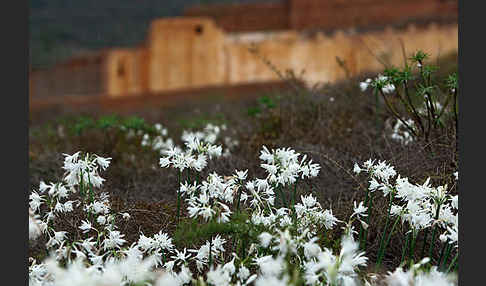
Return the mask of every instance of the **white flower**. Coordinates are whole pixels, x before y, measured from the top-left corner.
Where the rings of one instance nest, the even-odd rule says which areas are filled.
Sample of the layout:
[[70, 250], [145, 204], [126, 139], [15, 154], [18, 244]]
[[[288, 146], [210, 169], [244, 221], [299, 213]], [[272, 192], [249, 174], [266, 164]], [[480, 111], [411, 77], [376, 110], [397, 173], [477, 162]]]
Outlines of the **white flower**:
[[186, 261], [190, 256], [188, 253], [186, 256], [186, 249], [185, 247], [183, 251], [179, 251], [176, 249], [173, 250], [177, 253], [174, 255], [170, 257], [175, 261], [182, 261], [184, 264]]
[[237, 276], [240, 280], [241, 281], [243, 281], [247, 279], [250, 275], [250, 273], [249, 269], [244, 266], [240, 266]]
[[79, 151], [73, 154], [74, 155], [63, 154], [65, 157], [65, 163], [72, 163], [77, 161], [79, 156], [81, 152]]
[[395, 86], [392, 84], [388, 84], [386, 85], [385, 85], [382, 89], [384, 93], [393, 93], [391, 92], [395, 91]]
[[38, 211], [44, 200], [37, 192], [33, 191], [29, 197], [29, 205], [31, 209], [35, 212], [36, 211]]
[[155, 245], [160, 248], [164, 250], [171, 250], [175, 247], [174, 246], [172, 242], [172, 238], [169, 237], [167, 233], [164, 233], [162, 230], [158, 233], [154, 235]]
[[357, 207], [356, 202], [356, 201], [353, 202], [354, 206], [353, 210], [354, 210], [353, 214], [351, 216], [352, 218], [355, 214], [358, 218], [361, 217], [366, 217], [367, 215], [366, 211], [367, 211], [368, 208], [364, 206], [363, 202], [361, 201]]
[[221, 267], [221, 265], [218, 265], [216, 269], [211, 269], [207, 274], [207, 282], [215, 286], [226, 286], [230, 284], [231, 280], [230, 274], [226, 271], [224, 271]]
[[311, 259], [313, 257], [318, 257], [322, 250], [321, 249], [318, 244], [314, 243], [317, 239], [318, 238], [314, 238], [307, 242], [303, 245], [304, 249], [304, 254], [307, 259]]
[[154, 246], [155, 242], [153, 238], [147, 237], [142, 233], [139, 237], [138, 244], [137, 242], [138, 246], [143, 250], [141, 251], [146, 251], [151, 250]]
[[392, 205], [390, 210], [390, 214], [394, 216], [396, 215], [400, 215], [403, 209], [401, 206], [396, 205]]
[[277, 174], [277, 166], [268, 164], [261, 164], [261, 167], [265, 169], [269, 174], [273, 175]]
[[81, 226], [78, 228], [80, 229], [84, 232], [83, 233], [89, 232], [89, 229], [90, 231], [92, 227], [91, 223], [85, 220], [83, 220]]
[[165, 157], [161, 157], [159, 161], [159, 163], [160, 167], [165, 168], [169, 166], [171, 162], [171, 160], [169, 158]]
[[301, 196], [302, 204], [307, 208], [311, 208], [317, 205], [318, 203], [316, 198], [311, 195], [313, 194], [309, 194], [309, 195], [305, 197], [306, 196]]
[[73, 211], [73, 201], [68, 201], [64, 203], [63, 208], [65, 212], [69, 212]]
[[97, 217], [97, 223], [101, 224], [99, 225], [104, 225], [106, 222], [106, 217], [102, 215], [101, 215]]
[[248, 170], [242, 171], [240, 171], [236, 170], [236, 178], [241, 181], [244, 181], [247, 177]]
[[323, 213], [323, 222], [324, 226], [328, 229], [332, 229], [337, 222], [341, 222], [333, 215], [332, 210], [325, 210]]
[[224, 250], [223, 246], [226, 241], [224, 238], [223, 240], [219, 234], [215, 236], [217, 237], [212, 239], [212, 245], [215, 250], [220, 251], [224, 251]]
[[126, 220], [130, 219], [130, 214], [126, 212], [124, 213], [122, 213], [122, 218]]
[[454, 195], [456, 196], [452, 196], [451, 199], [451, 204], [453, 208], [457, 210], [458, 208], [458, 195]]
[[270, 244], [273, 238], [274, 237], [270, 234], [266, 232], [262, 232], [258, 237], [260, 241], [260, 245], [265, 248], [269, 247]]
[[53, 185], [49, 185], [44, 182], [45, 181], [40, 181], [39, 187], [39, 191], [42, 193], [43, 193], [47, 190], [53, 187], [51, 186]]
[[282, 272], [283, 268], [283, 258], [279, 256], [275, 260], [272, 256], [272, 255], [268, 255], [260, 258], [255, 258], [255, 263], [259, 266], [261, 273], [263, 277], [271, 277], [279, 275]]
[[125, 236], [118, 231], [109, 231], [108, 233], [108, 237], [103, 241], [103, 245], [105, 250], [109, 249], [118, 248], [119, 248], [127, 241], [122, 238]]
[[372, 178], [369, 182], [370, 184], [368, 188], [370, 192], [371, 191], [372, 192], [379, 188], [382, 185], [378, 183], [375, 178]]
[[361, 91], [363, 91], [364, 92], [368, 87], [372, 81], [369, 77], [368, 79], [364, 80], [366, 81], [360, 82], [360, 87]]
[[412, 284], [412, 281], [413, 277], [411, 272], [404, 272], [402, 268], [398, 267], [399, 268], [396, 268], [394, 272], [389, 274], [386, 279], [386, 281], [387, 285], [394, 286], [407, 286]]
[[106, 170], [109, 166], [110, 164], [110, 160], [113, 158], [104, 158], [96, 155], [96, 161], [101, 168], [102, 170]]
[[235, 273], [236, 269], [234, 263], [235, 257], [233, 257], [233, 259], [229, 262], [224, 265], [222, 269], [227, 272], [231, 275], [233, 275]]
[[60, 213], [64, 212], [64, 205], [58, 201], [55, 206], [54, 209], [56, 212], [60, 212]]
[[41, 229], [39, 217], [37, 214], [36, 216], [30, 208], [29, 210], [29, 240], [33, 240], [40, 236], [42, 231]]
[[207, 151], [210, 158], [216, 157], [220, 157], [222, 153], [222, 147], [220, 146], [210, 145]]
[[259, 157], [260, 160], [265, 161], [270, 164], [273, 164], [274, 162], [274, 157], [267, 148], [266, 146], [262, 146], [261, 155]]
[[67, 232], [65, 231], [57, 231], [59, 232], [54, 232], [54, 234], [46, 244], [46, 245], [49, 249], [51, 246], [57, 245], [61, 245], [63, 241], [67, 238], [66, 235]]
[[446, 234], [444, 233], [445, 234], [441, 234], [439, 237], [440, 241], [443, 243], [447, 241], [447, 239], [448, 239]]
[[199, 172], [203, 170], [207, 165], [207, 158], [206, 156], [202, 154], [198, 154], [196, 160], [191, 160], [189, 164], [189, 167]]

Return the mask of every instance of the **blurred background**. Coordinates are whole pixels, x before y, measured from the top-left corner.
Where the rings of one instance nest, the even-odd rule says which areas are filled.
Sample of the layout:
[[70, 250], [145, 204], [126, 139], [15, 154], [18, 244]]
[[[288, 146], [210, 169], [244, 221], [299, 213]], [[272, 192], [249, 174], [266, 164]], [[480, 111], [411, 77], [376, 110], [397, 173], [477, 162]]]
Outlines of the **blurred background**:
[[[420, 183], [431, 177], [431, 185], [457, 186], [450, 175], [458, 170], [456, 88], [448, 84], [456, 82], [458, 41], [458, 0], [91, 0], [30, 0], [29, 139], [29, 190], [37, 189], [40, 181], [57, 182], [63, 175], [63, 155], [80, 151], [112, 158], [110, 168], [102, 174], [106, 180], [101, 191], [109, 193], [114, 211], [132, 210], [130, 220], [123, 225], [128, 243], [138, 241], [141, 229], [145, 235], [152, 235], [163, 229], [171, 234], [175, 231], [175, 211], [176, 191], [180, 187], [176, 168], [159, 168], [159, 157], [174, 146], [184, 146], [189, 131], [214, 139], [229, 153], [216, 160], [210, 160], [201, 175], [204, 179], [211, 172], [227, 176], [235, 170], [248, 169], [248, 178], [267, 176], [258, 157], [263, 145], [269, 148], [291, 147], [322, 167], [321, 176], [300, 182], [296, 195], [312, 193], [339, 218], [349, 217], [352, 203], [365, 199], [351, 173], [355, 164], [374, 158], [394, 165], [399, 174]], [[404, 89], [428, 123], [427, 140], [398, 129], [398, 123], [388, 110], [388, 102], [370, 88], [362, 88], [361, 83], [391, 67], [403, 68], [407, 61], [411, 66]], [[401, 263], [404, 232], [400, 230], [389, 243], [393, 248], [383, 264], [391, 271]], [[372, 204], [378, 212], [371, 217], [370, 226], [385, 218], [388, 201], [383, 197]], [[441, 106], [441, 120], [432, 120], [425, 93], [434, 90], [434, 106]], [[411, 113], [401, 96], [393, 92], [387, 96], [405, 117]], [[381, 227], [370, 232], [370, 259], [377, 254]], [[429, 54], [423, 66], [409, 59], [420, 50]], [[29, 248], [30, 255], [40, 261], [46, 252], [43, 248]], [[432, 258], [440, 260], [439, 247]]]
[[136, 45], [144, 40], [151, 21], [158, 18], [180, 16], [184, 14], [184, 10], [195, 5], [202, 5], [216, 3], [230, 4], [268, 2], [279, 2], [274, 0], [265, 1], [245, 0], [139, 0], [106, 0], [102, 1], [90, 0], [83, 1], [69, 0], [30, 0], [29, 27], [30, 31], [30, 61], [32, 69], [46, 69], [61, 61], [68, 59], [73, 56], [113, 46], [128, 47]]
[[287, 79], [292, 78], [307, 87], [332, 83], [382, 69], [388, 65], [398, 65], [403, 62], [404, 52], [409, 54], [415, 50], [422, 49], [436, 57], [457, 52], [457, 0], [203, 0], [172, 0], [168, 1], [146, 0], [107, 0], [101, 1], [31, 0], [29, 21], [30, 29], [30, 58], [29, 91], [31, 112], [57, 106], [91, 106], [87, 109], [126, 104], [132, 107], [144, 97], [158, 95], [157, 101], [173, 102], [177, 99], [193, 98], [193, 94], [255, 95], [257, 91], [268, 88], [288, 88]]

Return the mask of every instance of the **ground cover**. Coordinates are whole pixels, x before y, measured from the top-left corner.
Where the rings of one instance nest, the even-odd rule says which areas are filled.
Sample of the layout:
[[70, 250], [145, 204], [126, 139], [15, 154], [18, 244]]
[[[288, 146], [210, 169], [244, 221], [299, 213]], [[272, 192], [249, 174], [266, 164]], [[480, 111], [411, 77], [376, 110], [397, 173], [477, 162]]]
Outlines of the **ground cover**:
[[[355, 264], [346, 274], [340, 273], [338, 285], [353, 285], [346, 277], [367, 279], [371, 283], [371, 274], [385, 275], [387, 271], [394, 271], [404, 261], [416, 263], [426, 255], [431, 261], [426, 265], [440, 265], [447, 252], [447, 266], [455, 267], [453, 259], [457, 251], [443, 242], [448, 226], [429, 222], [420, 231], [409, 233], [412, 223], [406, 219], [394, 227], [395, 217], [390, 215], [390, 194], [383, 190], [396, 189], [395, 195], [403, 194], [404, 185], [423, 193], [429, 205], [422, 203], [416, 208], [433, 210], [439, 195], [448, 200], [437, 205], [448, 205], [448, 220], [453, 220], [454, 197], [457, 203], [456, 173], [458, 169], [456, 125], [451, 103], [439, 123], [430, 122], [430, 133], [415, 124], [416, 137], [402, 127], [396, 130], [398, 120], [388, 109], [389, 100], [400, 107], [398, 98], [374, 93], [373, 84], [383, 91], [392, 82], [380, 82], [380, 77], [366, 75], [340, 83], [312, 90], [303, 89], [289, 79], [289, 92], [269, 93], [239, 101], [186, 104], [168, 109], [145, 108], [134, 112], [131, 117], [106, 114], [61, 115], [31, 124], [29, 131], [29, 174], [31, 202], [33, 192], [44, 194], [43, 200], [60, 191], [40, 184], [61, 182], [70, 171], [65, 163], [81, 162], [85, 153], [96, 154], [102, 158], [111, 158], [105, 170], [103, 159], [99, 159], [96, 175], [105, 179], [97, 188], [77, 180], [68, 201], [79, 201], [83, 207], [96, 201], [105, 202], [102, 192], [108, 193], [110, 214], [118, 214], [110, 224], [103, 224], [94, 219], [104, 214], [77, 209], [51, 211], [46, 201], [37, 212], [43, 215], [51, 213], [56, 217], [48, 227], [69, 232], [67, 241], [81, 240], [101, 230], [107, 235], [116, 230], [123, 234], [124, 246], [134, 245], [147, 256], [150, 251], [142, 247], [141, 234], [148, 241], [162, 232], [173, 238], [174, 249], [166, 250], [176, 256], [185, 249], [195, 249], [195, 255], [173, 260], [180, 280], [185, 264], [193, 275], [204, 274], [207, 283], [213, 276], [226, 277], [227, 273], [219, 269], [211, 272], [208, 264], [231, 265], [232, 253], [239, 255], [233, 262], [239, 271], [231, 273], [231, 281], [243, 285], [252, 276], [240, 274], [244, 265], [252, 273], [262, 274], [255, 283], [271, 278], [297, 285], [309, 284], [313, 277], [326, 284], [332, 284], [328, 269], [310, 276], [293, 276], [294, 267], [286, 267], [288, 274], [263, 275], [264, 260], [256, 265], [244, 260], [246, 256], [256, 259], [272, 254], [272, 258], [302, 263], [302, 269], [309, 269], [314, 257], [303, 252], [315, 249], [311, 238], [298, 237], [309, 227], [304, 210], [323, 214], [325, 210], [333, 210], [327, 221], [339, 220], [328, 227], [322, 221], [309, 231], [317, 240], [318, 247], [338, 254], [345, 247], [351, 247]], [[220, 194], [210, 198], [226, 206], [208, 212], [216, 221], [209, 220], [195, 208], [202, 184], [210, 179], [234, 191], [230, 200]], [[255, 210], [262, 206], [262, 202], [250, 203], [259, 195], [275, 202], [268, 208], [283, 212], [277, 221], [298, 218], [300, 223], [286, 233], [284, 228], [263, 226], [255, 221]], [[48, 257], [49, 249], [66, 249], [56, 244], [52, 234], [44, 234], [29, 243], [29, 255], [39, 263]], [[291, 161], [295, 153], [306, 157], [305, 164], [281, 178], [300, 178], [295, 181], [272, 181], [272, 175], [283, 173], [274, 169], [271, 157]], [[429, 71], [442, 95], [451, 93], [449, 75], [457, 68], [453, 59], [436, 71]], [[175, 146], [191, 151], [194, 159], [181, 174], [177, 164], [166, 152]], [[256, 178], [265, 178], [272, 186], [272, 193], [256, 194], [247, 184]], [[216, 256], [197, 257], [207, 239], [210, 249], [219, 238], [227, 241]], [[416, 96], [432, 90], [421, 91], [418, 60], [413, 67], [417, 79], [409, 81]], [[282, 256], [285, 238], [296, 243], [297, 251], [289, 256]], [[188, 185], [184, 196], [179, 192], [185, 180], [199, 186], [192, 196]], [[401, 202], [398, 196], [391, 201], [407, 210], [414, 198]], [[378, 177], [373, 181], [372, 170], [387, 170], [388, 178]], [[92, 223], [85, 234], [79, 227], [84, 221]], [[416, 241], [414, 252], [403, 246]], [[249, 254], [251, 244], [258, 248], [258, 254]], [[426, 126], [430, 113], [420, 113]], [[125, 255], [114, 247], [113, 258]], [[445, 107], [446, 98], [437, 95], [436, 99]], [[359, 251], [365, 251], [366, 260], [359, 260]], [[356, 232], [352, 240], [347, 235], [353, 228]], [[396, 177], [408, 178], [412, 186]], [[388, 70], [388, 79], [394, 76], [394, 70]], [[59, 196], [51, 198], [50, 204], [60, 200]], [[407, 114], [407, 108], [402, 106], [400, 114]], [[76, 161], [72, 155], [81, 150]], [[370, 76], [376, 81], [365, 81]], [[380, 191], [369, 192], [373, 187]]]

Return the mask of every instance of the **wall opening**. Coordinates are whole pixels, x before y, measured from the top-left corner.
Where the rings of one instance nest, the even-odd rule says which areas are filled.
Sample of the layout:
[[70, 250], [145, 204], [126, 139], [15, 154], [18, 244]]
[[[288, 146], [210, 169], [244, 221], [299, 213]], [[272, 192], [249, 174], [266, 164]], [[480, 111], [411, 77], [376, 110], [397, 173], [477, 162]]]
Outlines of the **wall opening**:
[[117, 71], [117, 76], [119, 77], [123, 77], [125, 74], [125, 67], [123, 62], [119, 62], [118, 64]]
[[203, 33], [203, 29], [202, 25], [197, 25], [195, 28], [195, 32], [197, 35], [201, 35]]

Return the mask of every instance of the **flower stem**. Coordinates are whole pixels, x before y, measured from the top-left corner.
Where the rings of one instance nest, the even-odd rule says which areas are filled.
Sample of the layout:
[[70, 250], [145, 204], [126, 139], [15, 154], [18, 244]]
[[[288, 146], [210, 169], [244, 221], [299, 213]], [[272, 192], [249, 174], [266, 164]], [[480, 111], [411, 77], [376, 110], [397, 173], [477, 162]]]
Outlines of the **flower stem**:
[[401, 265], [404, 260], [406, 251], [408, 247], [408, 244], [411, 232], [410, 234], [410, 231], [407, 235], [405, 243], [402, 250], [402, 255], [400, 263]]
[[416, 239], [418, 235], [418, 230], [413, 229], [412, 232], [412, 239], [410, 247], [410, 251], [409, 255], [410, 261], [412, 261], [414, 260], [414, 256], [416, 241]]
[[236, 211], [239, 213], [240, 204], [241, 190], [242, 187], [239, 187], [238, 189], [237, 198], [237, 202]]
[[447, 273], [451, 271], [453, 266], [455, 265], [458, 258], [458, 254], [460, 253], [457, 252], [449, 266], [446, 271]]
[[[360, 226], [359, 238], [360, 242], [360, 248], [362, 248], [363, 233], [364, 229], [361, 223]], [[365, 200], [364, 204], [366, 205], [364, 206], [367, 206], [369, 198], [369, 190], [367, 190], [366, 193]]]
[[[432, 258], [432, 253], [434, 249], [435, 244], [435, 240], [437, 229], [437, 224], [435, 224], [432, 234], [432, 238], [430, 242], [429, 253], [428, 257]], [[442, 205], [439, 205], [436, 212], [435, 220], [437, 220], [438, 219], [441, 206]]]
[[428, 227], [425, 231], [424, 237], [423, 244], [420, 257], [423, 258], [423, 257], [425, 253], [425, 249], [427, 244], [427, 240], [429, 231], [429, 229]]
[[287, 207], [287, 201], [284, 193], [282, 189], [283, 188], [279, 186], [278, 189], [280, 193], [282, 204], [283, 206]]
[[439, 265], [439, 269], [440, 269], [444, 270], [443, 269], [445, 266], [449, 257], [452, 247], [452, 244], [447, 244], [446, 251], [445, 250], [445, 255], [442, 261]]
[[209, 260], [208, 265], [209, 263], [209, 268], [211, 268], [212, 262], [212, 239], [210, 239], [209, 250]]
[[179, 224], [180, 218], [180, 186], [182, 171], [179, 171], [178, 177], [178, 181], [177, 198], [177, 221]]
[[392, 234], [397, 222], [400, 217], [399, 216], [392, 227], [392, 230], [391, 230], [387, 240], [385, 244], [385, 237], [389, 222], [390, 215], [392, 203], [393, 200], [392, 193], [389, 194], [390, 199], [388, 211], [388, 216], [387, 214], [385, 225], [380, 242], [380, 245], [378, 254], [378, 258], [376, 266], [377, 269], [381, 264], [381, 261], [383, 257], [385, 249], [386, 246]]
[[385, 103], [387, 106], [389, 110], [395, 117], [396, 118], [403, 123], [405, 127], [416, 137], [418, 137], [417, 134], [413, 128], [405, 121], [402, 118], [398, 113], [392, 106], [387, 99], [385, 95], [381, 89], [380, 88], [380, 93], [384, 99]]
[[296, 199], [296, 193], [297, 185], [298, 179], [294, 185], [293, 195], [292, 200], [292, 209], [295, 205]]
[[441, 262], [443, 256], [445, 252], [445, 248], [446, 250], [448, 243], [447, 245], [447, 241], [446, 244], [445, 242], [441, 250], [439, 258], [437, 262], [440, 263], [440, 260]]
[[367, 229], [364, 230], [363, 243], [363, 249], [366, 250], [366, 246], [368, 234], [368, 229], [369, 228], [371, 212], [373, 204], [373, 193], [371, 193], [369, 201], [368, 211], [368, 215], [366, 219], [367, 220], [366, 222], [368, 225], [368, 227]]

